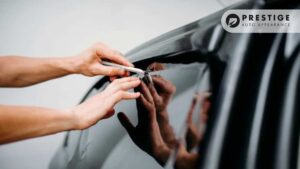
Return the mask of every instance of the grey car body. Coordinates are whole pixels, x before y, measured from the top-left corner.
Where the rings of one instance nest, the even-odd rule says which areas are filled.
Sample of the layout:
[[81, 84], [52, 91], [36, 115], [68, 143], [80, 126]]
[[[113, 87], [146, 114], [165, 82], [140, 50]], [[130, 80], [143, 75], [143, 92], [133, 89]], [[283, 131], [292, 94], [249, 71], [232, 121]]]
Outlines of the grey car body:
[[[169, 106], [171, 124], [178, 138], [184, 138], [182, 134], [186, 128], [185, 121], [187, 114], [182, 112], [187, 112], [195, 92], [204, 91], [212, 93], [209, 115], [202, 142], [195, 151], [200, 155], [197, 161], [197, 168], [213, 169], [224, 168], [245, 168], [249, 169], [264, 168], [274, 168], [283, 169], [297, 168], [298, 164], [300, 105], [299, 97], [300, 93], [300, 35], [283, 33], [274, 34], [234, 34], [226, 32], [220, 24], [222, 14], [229, 9], [292, 9], [299, 8], [299, 2], [293, 1], [259, 1], [255, 2], [245, 2], [236, 4], [197, 21], [160, 36], [140, 46], [125, 55], [139, 68], [145, 69], [152, 63], [158, 62], [166, 65], [166, 70], [154, 74], [164, 77], [173, 83], [178, 88]], [[50, 169], [85, 168], [97, 169], [102, 168], [163, 168], [152, 157], [138, 148], [132, 141], [115, 117], [101, 122], [90, 128], [82, 131], [69, 131], [64, 141], [53, 158], [50, 165]], [[135, 101], [127, 101], [117, 105], [116, 110], [126, 112], [130, 118], [137, 124]], [[108, 78], [104, 77], [97, 82], [84, 97], [82, 101], [99, 92], [108, 84]], [[165, 168], [174, 168], [174, 157], [170, 156]]]

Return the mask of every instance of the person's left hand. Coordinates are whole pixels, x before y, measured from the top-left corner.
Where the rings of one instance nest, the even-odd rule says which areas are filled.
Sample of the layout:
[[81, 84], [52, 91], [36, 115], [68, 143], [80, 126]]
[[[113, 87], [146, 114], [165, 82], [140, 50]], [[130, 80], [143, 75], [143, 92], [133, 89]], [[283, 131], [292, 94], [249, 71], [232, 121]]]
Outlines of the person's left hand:
[[128, 76], [129, 72], [120, 69], [102, 65], [101, 62], [104, 60], [108, 60], [108, 61], [127, 66], [133, 67], [133, 64], [132, 64], [119, 52], [109, 47], [103, 43], [99, 42], [93, 45], [79, 54], [75, 56], [75, 60], [76, 60], [74, 64], [76, 73], [81, 74], [86, 76], [90, 76], [103, 75], [112, 77], [121, 76]]
[[140, 95], [139, 91], [134, 93], [127, 91], [134, 88], [140, 85], [140, 80], [136, 77], [125, 77], [115, 80], [105, 88], [105, 90], [88, 99], [82, 103], [68, 110], [72, 117], [71, 121], [73, 125], [73, 129], [80, 130], [86, 129], [86, 128], [90, 127], [95, 124], [100, 120], [111, 117], [114, 113], [114, 106], [119, 102], [123, 100], [134, 99], [138, 98]]

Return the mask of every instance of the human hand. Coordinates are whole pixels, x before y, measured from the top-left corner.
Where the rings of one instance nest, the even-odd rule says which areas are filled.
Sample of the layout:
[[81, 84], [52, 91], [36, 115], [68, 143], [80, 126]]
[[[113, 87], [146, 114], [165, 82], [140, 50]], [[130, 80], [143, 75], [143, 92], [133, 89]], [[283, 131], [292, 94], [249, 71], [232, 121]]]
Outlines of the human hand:
[[108, 60], [112, 62], [126, 66], [134, 67], [133, 66], [133, 65], [119, 52], [115, 50], [100, 42], [98, 42], [82, 52], [75, 57], [76, 62], [75, 60], [76, 73], [78, 73], [86, 76], [90, 76], [103, 75], [112, 77], [119, 76], [128, 76], [129, 72], [120, 69], [102, 65], [101, 62], [104, 60]]
[[159, 76], [153, 76], [153, 85], [149, 84], [148, 86], [151, 94], [153, 97], [154, 104], [157, 112], [157, 122], [158, 122], [161, 134], [168, 147], [172, 149], [176, 146], [177, 142], [175, 134], [171, 125], [170, 125], [168, 112], [167, 111], [167, 107], [173, 95], [176, 91], [176, 88], [170, 81], [166, 80]]
[[176, 158], [174, 168], [177, 169], [196, 169], [197, 167], [197, 160], [199, 156], [199, 154], [197, 153], [191, 152], [193, 153], [188, 152], [185, 147], [183, 143], [179, 143], [178, 150], [176, 156]]
[[[196, 94], [193, 99], [191, 106], [188, 112], [187, 121], [187, 128], [186, 137], [187, 149], [188, 151], [192, 149], [198, 145], [202, 140], [203, 134], [204, 136], [204, 131], [206, 124], [208, 120], [208, 113], [210, 106], [210, 101], [209, 96], [210, 98], [211, 93], [207, 92], [199, 92], [201, 93], [196, 93]], [[197, 116], [200, 119], [195, 119], [199, 121], [199, 123], [198, 124], [194, 122], [193, 118], [193, 114], [196, 114], [194, 113], [198, 113]], [[197, 104], [200, 104], [200, 107], [199, 112], [194, 112]]]
[[72, 121], [73, 119], [74, 129], [84, 129], [96, 124], [99, 120], [110, 117], [115, 113], [113, 108], [115, 104], [122, 100], [127, 99], [135, 99], [140, 96], [140, 92], [131, 93], [126, 90], [132, 89], [138, 86], [140, 82], [139, 78], [135, 77], [126, 77], [118, 79], [114, 80], [111, 84], [109, 84], [105, 90], [98, 94], [90, 98], [86, 101], [76, 106], [70, 110], [73, 116]]
[[140, 148], [151, 156], [155, 158], [158, 163], [163, 166], [166, 162], [170, 154], [170, 150], [163, 140], [160, 131], [158, 124], [156, 120], [156, 112], [154, 102], [149, 90], [145, 84], [142, 81], [140, 87], [141, 96], [137, 100], [138, 122], [137, 126], [134, 127], [127, 117], [124, 113], [119, 113], [118, 116], [119, 120], [122, 125], [127, 131], [129, 135], [135, 144]]
[[159, 76], [153, 76], [152, 78], [154, 86], [153, 85], [149, 86], [150, 91], [154, 101], [158, 114], [163, 113], [165, 112], [170, 101], [173, 95], [176, 91], [176, 87], [169, 81]]

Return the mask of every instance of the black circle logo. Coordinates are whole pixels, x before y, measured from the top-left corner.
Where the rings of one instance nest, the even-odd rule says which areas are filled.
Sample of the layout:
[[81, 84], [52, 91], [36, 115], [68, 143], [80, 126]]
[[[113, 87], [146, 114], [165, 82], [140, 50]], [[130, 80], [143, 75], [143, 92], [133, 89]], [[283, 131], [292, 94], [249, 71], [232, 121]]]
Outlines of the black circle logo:
[[227, 16], [226, 19], [226, 23], [228, 27], [234, 28], [238, 26], [240, 22], [240, 19], [238, 15], [234, 14], [231, 14]]

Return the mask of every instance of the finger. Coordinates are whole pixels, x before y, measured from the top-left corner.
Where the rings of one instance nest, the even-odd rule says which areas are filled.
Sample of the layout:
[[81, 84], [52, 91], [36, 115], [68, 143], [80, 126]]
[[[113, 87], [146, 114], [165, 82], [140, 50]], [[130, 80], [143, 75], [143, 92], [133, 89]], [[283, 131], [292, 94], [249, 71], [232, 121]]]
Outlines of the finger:
[[108, 92], [112, 94], [120, 91], [126, 91], [134, 88], [140, 85], [141, 82], [138, 78], [137, 80], [126, 82], [119, 83], [115, 83], [113, 82], [109, 88], [108, 90], [110, 91]]
[[122, 90], [126, 90], [124, 91], [131, 89], [132, 89], [140, 85], [141, 81], [139, 80], [134, 80], [136, 81], [125, 82], [121, 84], [120, 83], [120, 88], [118, 89]]
[[115, 79], [113, 82], [117, 84], [120, 83], [132, 81], [141, 80], [137, 77], [131, 76], [129, 77], [124, 77]]
[[101, 58], [105, 58], [116, 63], [121, 64], [127, 66], [133, 67], [133, 64], [128, 61], [121, 53], [113, 49], [112, 49], [106, 45], [102, 43], [99, 43], [96, 47], [96, 54]]
[[103, 75], [108, 76], [122, 76], [126, 75], [126, 71], [125, 71], [121, 69], [116, 68], [102, 65], [99, 65], [99, 71], [101, 71]]
[[132, 135], [130, 134], [132, 134], [134, 130], [134, 126], [133, 125], [128, 118], [123, 112], [118, 113], [118, 119], [123, 127], [124, 127], [130, 136]]
[[176, 87], [169, 81], [161, 77], [154, 77], [153, 80], [154, 85], [159, 92], [165, 92], [171, 94], [175, 93], [176, 91]]
[[152, 63], [148, 68], [152, 71], [156, 71], [163, 70], [165, 69], [165, 65], [161, 63], [156, 62]]
[[148, 115], [144, 112], [151, 112], [151, 108], [152, 108], [150, 103], [146, 100], [143, 94], [141, 94], [141, 95], [137, 100], [136, 105], [137, 103], [138, 112], [137, 110], [138, 114], [138, 120], [139, 122], [144, 123], [145, 120], [150, 119], [146, 116]]
[[140, 93], [138, 92], [133, 93], [133, 92], [122, 91], [118, 91], [113, 97], [114, 97], [115, 102], [119, 102], [121, 100], [126, 100], [135, 99], [139, 97], [140, 97]]
[[154, 77], [152, 78], [154, 85], [155, 83], [155, 87], [156, 86], [163, 89], [164, 88], [165, 88], [169, 85], [165, 85], [170, 83], [170, 82], [160, 77]]
[[119, 91], [113, 94], [107, 95], [107, 104], [112, 107], [113, 107], [119, 102], [122, 100], [138, 99], [136, 98], [140, 97], [140, 93], [139, 92], [133, 93], [125, 91]]
[[[140, 83], [140, 82], [139, 78], [133, 77], [126, 77], [122, 78], [113, 80], [113, 82], [109, 84], [105, 90], [108, 94], [113, 94], [121, 90], [127, 90], [135, 87], [139, 85]], [[134, 83], [129, 83], [129, 82], [133, 82]], [[128, 83], [130, 84], [127, 84]], [[123, 86], [125, 87], [122, 87]]]
[[192, 103], [188, 112], [187, 121], [188, 124], [191, 124], [192, 122], [192, 117], [195, 107], [196, 107], [197, 99], [195, 96], [192, 101]]
[[154, 86], [155, 85], [147, 85], [149, 86], [149, 90], [151, 94], [152, 95], [154, 100], [156, 101], [154, 102], [158, 101], [158, 100], [160, 97], [157, 92]]
[[122, 90], [125, 91], [132, 89], [140, 85], [141, 81], [138, 79], [133, 80], [131, 81], [123, 82], [117, 81], [120, 79], [118, 79], [114, 80], [110, 85], [108, 90], [109, 92], [109, 93], [113, 94], [114, 93]]
[[153, 102], [153, 99], [150, 92], [148, 88], [144, 82], [141, 82], [141, 86], [140, 84], [141, 87], [140, 88], [141, 92], [145, 97], [148, 102]]
[[147, 108], [151, 108], [151, 104], [150, 104], [143, 94], [141, 94], [138, 100], [138, 103], [142, 103], [140, 104], [144, 106]]
[[200, 111], [202, 112], [199, 112], [207, 115], [208, 115], [208, 112], [211, 105], [211, 102], [209, 101], [204, 101], [202, 104], [202, 109]]

